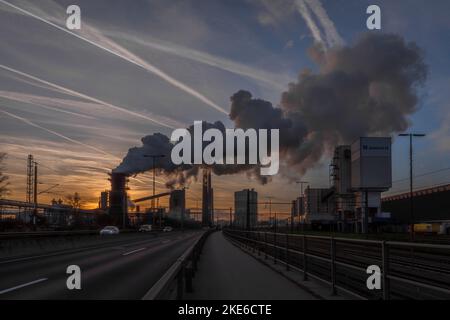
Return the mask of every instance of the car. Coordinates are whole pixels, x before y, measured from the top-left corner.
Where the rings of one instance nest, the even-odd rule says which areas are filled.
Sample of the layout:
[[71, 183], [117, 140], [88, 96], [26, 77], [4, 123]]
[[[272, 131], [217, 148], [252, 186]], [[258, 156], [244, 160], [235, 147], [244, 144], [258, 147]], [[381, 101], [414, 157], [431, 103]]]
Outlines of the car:
[[152, 230], [152, 225], [147, 225], [148, 224], [144, 225], [141, 225], [138, 231], [141, 232], [151, 232]]
[[118, 228], [114, 226], [107, 226], [100, 230], [100, 235], [118, 235], [120, 233], [119, 228]]
[[166, 227], [164, 227], [163, 232], [170, 232], [174, 229], [172, 227], [168, 226]]

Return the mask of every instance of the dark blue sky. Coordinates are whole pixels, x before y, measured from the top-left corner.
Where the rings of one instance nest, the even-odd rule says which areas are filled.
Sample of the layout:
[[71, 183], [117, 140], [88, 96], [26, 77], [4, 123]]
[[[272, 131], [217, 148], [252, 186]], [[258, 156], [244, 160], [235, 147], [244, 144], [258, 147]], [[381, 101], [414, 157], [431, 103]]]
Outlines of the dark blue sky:
[[[304, 68], [317, 69], [306, 53], [317, 38], [313, 34], [314, 26], [318, 29], [326, 46], [341, 41], [341, 45], [352, 44], [366, 29], [366, 9], [373, 1], [355, 0], [310, 0], [305, 2], [322, 8], [325, 15], [318, 16], [308, 7], [314, 23], [308, 23], [296, 0], [235, 0], [231, 1], [193, 0], [103, 0], [54, 1], [9, 0], [15, 5], [58, 25], [64, 26], [68, 4], [78, 4], [82, 11], [82, 29], [77, 33], [146, 66], [145, 70], [0, 3], [0, 65], [0, 148], [9, 154], [7, 167], [12, 185], [12, 198], [24, 198], [25, 162], [27, 154], [32, 153], [51, 169], [42, 169], [46, 182], [50, 184], [64, 176], [61, 192], [80, 191], [93, 203], [100, 191], [108, 187], [106, 172], [117, 165], [130, 147], [140, 146], [140, 137], [157, 132], [170, 133], [170, 128], [192, 124], [194, 120], [221, 121], [231, 126], [226, 114], [230, 106], [229, 97], [241, 88], [251, 91], [254, 97], [265, 99], [278, 106], [282, 93]], [[450, 2], [445, 0], [388, 0], [375, 2], [382, 8], [382, 31], [372, 31], [398, 34], [422, 47], [429, 72], [425, 87], [420, 89], [418, 111], [410, 118], [411, 130], [426, 133], [428, 138], [417, 141], [415, 155], [417, 175], [450, 166], [450, 40]], [[274, 194], [282, 201], [296, 197], [297, 186], [289, 184], [285, 178], [277, 177], [270, 185], [257, 187], [262, 197]], [[394, 139], [394, 181], [408, 177], [406, 140]], [[217, 192], [217, 204], [226, 203], [234, 190], [257, 184], [251, 181], [243, 183], [242, 176], [223, 178]], [[328, 187], [328, 159], [326, 155], [304, 178], [317, 187]], [[418, 187], [450, 182], [450, 170], [417, 178]], [[132, 182], [135, 195], [148, 193], [148, 176], [142, 176]], [[393, 193], [407, 189], [407, 183], [401, 181], [394, 184]], [[194, 182], [193, 194], [198, 187]]]

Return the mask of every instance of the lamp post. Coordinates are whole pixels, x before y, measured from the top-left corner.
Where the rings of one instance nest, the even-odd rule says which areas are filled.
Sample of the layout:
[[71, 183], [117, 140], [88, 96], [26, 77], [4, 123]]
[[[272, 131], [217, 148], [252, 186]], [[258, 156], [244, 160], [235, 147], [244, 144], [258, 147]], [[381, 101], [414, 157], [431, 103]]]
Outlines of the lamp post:
[[[155, 164], [155, 160], [159, 158], [163, 158], [166, 156], [164, 155], [144, 155], [144, 158], [152, 158], [152, 162], [153, 178], [153, 196], [155, 196], [155, 179], [156, 171]], [[152, 208], [155, 208], [155, 199], [152, 199]]]
[[425, 134], [409, 133], [404, 133], [406, 134], [401, 134], [398, 136], [403, 137], [409, 137], [409, 149], [410, 171], [410, 232], [411, 240], [414, 240], [414, 222], [413, 199], [413, 138], [418, 137], [423, 137], [427, 136]]
[[[144, 155], [144, 158], [152, 158], [152, 165], [153, 177], [153, 181], [152, 186], [153, 184], [153, 190], [152, 195], [155, 196], [155, 178], [156, 174], [155, 161], [156, 159], [163, 158], [166, 156], [164, 155]], [[153, 210], [152, 219], [153, 220], [152, 224], [155, 225], [155, 217], [156, 213], [155, 206], [155, 200], [153, 197], [152, 202], [151, 200], [151, 206]], [[160, 218], [160, 225], [161, 223], [161, 216]]]

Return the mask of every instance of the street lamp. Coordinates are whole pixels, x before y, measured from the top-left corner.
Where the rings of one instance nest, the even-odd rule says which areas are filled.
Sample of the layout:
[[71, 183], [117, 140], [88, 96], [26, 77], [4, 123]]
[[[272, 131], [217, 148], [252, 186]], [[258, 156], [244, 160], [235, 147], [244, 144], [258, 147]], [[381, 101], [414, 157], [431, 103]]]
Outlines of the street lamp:
[[410, 169], [410, 232], [411, 240], [414, 240], [414, 221], [413, 200], [413, 138], [418, 137], [423, 137], [427, 136], [425, 134], [409, 133], [405, 133], [403, 134], [399, 134], [400, 137], [409, 137], [409, 141], [410, 145], [409, 147]]
[[[155, 171], [156, 173], [155, 164], [155, 160], [159, 158], [163, 158], [166, 156], [164, 155], [144, 155], [144, 158], [152, 158], [152, 162], [153, 178], [153, 196], [155, 196]], [[152, 208], [155, 208], [155, 200], [153, 197], [152, 202]]]

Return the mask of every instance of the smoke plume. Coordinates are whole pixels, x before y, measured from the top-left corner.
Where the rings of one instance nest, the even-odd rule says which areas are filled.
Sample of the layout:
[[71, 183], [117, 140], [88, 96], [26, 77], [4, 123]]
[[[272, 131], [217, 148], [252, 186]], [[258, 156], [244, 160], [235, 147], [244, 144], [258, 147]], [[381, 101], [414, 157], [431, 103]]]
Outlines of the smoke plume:
[[[280, 129], [280, 159], [285, 172], [290, 171], [302, 175], [319, 162], [322, 157], [330, 154], [336, 145], [350, 143], [362, 136], [387, 136], [406, 130], [409, 125], [408, 117], [416, 111], [418, 103], [418, 87], [424, 84], [427, 74], [427, 68], [424, 62], [422, 51], [413, 43], [407, 43], [401, 36], [378, 33], [369, 33], [360, 37], [353, 46], [336, 47], [324, 52], [320, 45], [309, 48], [309, 56], [317, 65], [319, 71], [302, 70], [297, 81], [290, 84], [288, 89], [282, 94], [280, 106], [275, 108], [270, 102], [253, 98], [251, 92], [239, 91], [231, 97], [230, 119], [234, 122], [236, 128], [273, 129]], [[170, 164], [170, 151], [173, 146], [167, 138], [159, 133], [142, 139], [143, 147], [130, 149], [123, 162], [116, 170], [133, 174], [151, 169], [152, 165], [151, 159], [143, 158], [143, 154], [166, 154], [165, 158], [157, 160], [156, 166], [175, 178], [173, 182], [182, 183], [198, 174], [199, 166], [186, 166], [176, 167]], [[246, 172], [250, 175], [257, 176], [259, 171], [253, 166], [222, 166], [212, 166], [213, 172], [219, 175]], [[213, 124], [204, 124], [224, 130], [224, 126], [220, 121]]]

